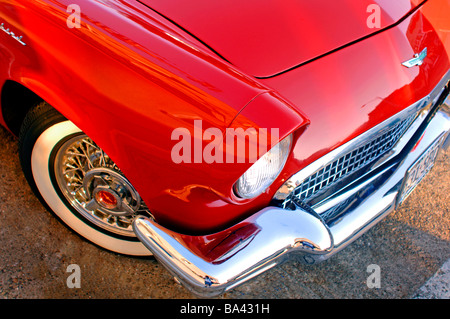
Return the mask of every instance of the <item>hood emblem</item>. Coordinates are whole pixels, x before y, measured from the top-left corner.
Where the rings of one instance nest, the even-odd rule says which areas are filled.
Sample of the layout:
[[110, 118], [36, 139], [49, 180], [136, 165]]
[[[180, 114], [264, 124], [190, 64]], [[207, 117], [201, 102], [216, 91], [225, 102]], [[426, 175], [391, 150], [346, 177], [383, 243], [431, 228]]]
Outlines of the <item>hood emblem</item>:
[[402, 65], [406, 66], [406, 67], [410, 68], [414, 66], [418, 66], [422, 65], [424, 60], [427, 56], [427, 48], [425, 48], [422, 52], [414, 55], [414, 58], [411, 59], [402, 63]]

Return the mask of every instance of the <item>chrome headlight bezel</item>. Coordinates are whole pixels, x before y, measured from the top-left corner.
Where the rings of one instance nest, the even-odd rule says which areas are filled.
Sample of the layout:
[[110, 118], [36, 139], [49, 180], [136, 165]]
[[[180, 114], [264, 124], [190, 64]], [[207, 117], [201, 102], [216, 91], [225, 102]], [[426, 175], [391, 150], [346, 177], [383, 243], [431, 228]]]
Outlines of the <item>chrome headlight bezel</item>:
[[274, 146], [254, 163], [236, 182], [233, 187], [234, 192], [237, 197], [243, 199], [252, 199], [264, 193], [267, 189], [277, 178], [285, 166], [291, 150], [293, 139], [292, 134], [290, 134]]

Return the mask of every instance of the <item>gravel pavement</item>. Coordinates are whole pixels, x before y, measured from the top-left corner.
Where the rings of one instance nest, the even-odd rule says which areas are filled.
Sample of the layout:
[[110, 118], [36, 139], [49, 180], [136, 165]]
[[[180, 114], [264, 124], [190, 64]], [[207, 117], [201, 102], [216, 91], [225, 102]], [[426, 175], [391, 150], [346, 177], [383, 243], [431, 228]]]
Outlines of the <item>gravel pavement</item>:
[[[449, 298], [445, 293], [434, 293], [432, 287], [444, 292], [449, 289], [448, 276], [448, 265], [439, 271], [450, 257], [450, 151], [441, 154], [433, 170], [421, 183], [401, 207], [341, 252], [325, 262], [314, 266], [307, 266], [291, 261], [271, 270], [246, 284], [220, 297], [227, 299], [279, 298], [288, 299], [363, 299]], [[168, 272], [152, 258], [134, 258], [120, 255], [106, 251], [85, 241], [61, 224], [52, 214], [45, 210], [31, 192], [21, 171], [17, 153], [17, 140], [0, 127], [0, 178], [0, 299], [74, 299], [171, 298], [186, 299], [195, 297], [174, 281]], [[72, 264], [79, 265], [81, 274], [80, 288], [68, 288], [66, 282], [69, 275], [66, 268]], [[378, 265], [380, 272], [380, 288], [368, 288], [369, 265]], [[438, 286], [428, 280], [433, 277], [441, 280]]]

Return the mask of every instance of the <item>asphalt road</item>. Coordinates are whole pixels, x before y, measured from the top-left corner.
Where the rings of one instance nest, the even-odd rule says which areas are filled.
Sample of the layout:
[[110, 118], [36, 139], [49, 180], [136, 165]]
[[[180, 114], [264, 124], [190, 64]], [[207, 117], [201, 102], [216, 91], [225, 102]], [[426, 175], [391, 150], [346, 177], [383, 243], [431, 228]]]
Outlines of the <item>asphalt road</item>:
[[[52, 214], [45, 210], [31, 192], [22, 174], [17, 153], [17, 140], [4, 130], [0, 128], [0, 218], [0, 299], [89, 298], [95, 299], [140, 298], [196, 298], [175, 282], [168, 272], [152, 258], [133, 258], [115, 254], [101, 249], [85, 241], [57, 221]], [[229, 299], [254, 298], [308, 298], [401, 299], [414, 297], [420, 287], [428, 281], [450, 257], [450, 151], [441, 154], [433, 170], [421, 183], [398, 211], [393, 213], [344, 250], [324, 263], [312, 266], [289, 262], [271, 270], [246, 284], [220, 297]], [[81, 275], [80, 288], [68, 288], [66, 283], [69, 275], [66, 268], [72, 264], [79, 265]], [[369, 288], [367, 284], [369, 265], [378, 265], [380, 272], [380, 288]]]

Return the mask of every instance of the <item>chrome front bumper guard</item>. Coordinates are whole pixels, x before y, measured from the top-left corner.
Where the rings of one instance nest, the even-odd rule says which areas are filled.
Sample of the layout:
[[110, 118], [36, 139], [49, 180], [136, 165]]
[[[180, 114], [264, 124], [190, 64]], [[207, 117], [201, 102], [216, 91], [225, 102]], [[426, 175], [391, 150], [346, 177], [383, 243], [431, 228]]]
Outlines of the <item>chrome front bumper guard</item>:
[[448, 97], [445, 103], [431, 111], [427, 118], [407, 145], [405, 151], [397, 156], [395, 161], [385, 165], [351, 192], [351, 196], [357, 197], [356, 205], [352, 205], [338, 221], [327, 225], [316, 212], [298, 207], [294, 211], [275, 207], [267, 207], [238, 224], [233, 226], [234, 231], [252, 225], [254, 232], [236, 245], [230, 246], [226, 240], [220, 243], [227, 252], [213, 261], [205, 259], [188, 248], [188, 236], [179, 236], [145, 217], [136, 218], [133, 225], [136, 235], [153, 254], [184, 286], [197, 295], [208, 297], [221, 294], [296, 255], [308, 263], [315, 263], [326, 259], [345, 247], [395, 209], [399, 203], [398, 199], [406, 172], [428, 147], [440, 138], [441, 147], [450, 145], [450, 101]]

